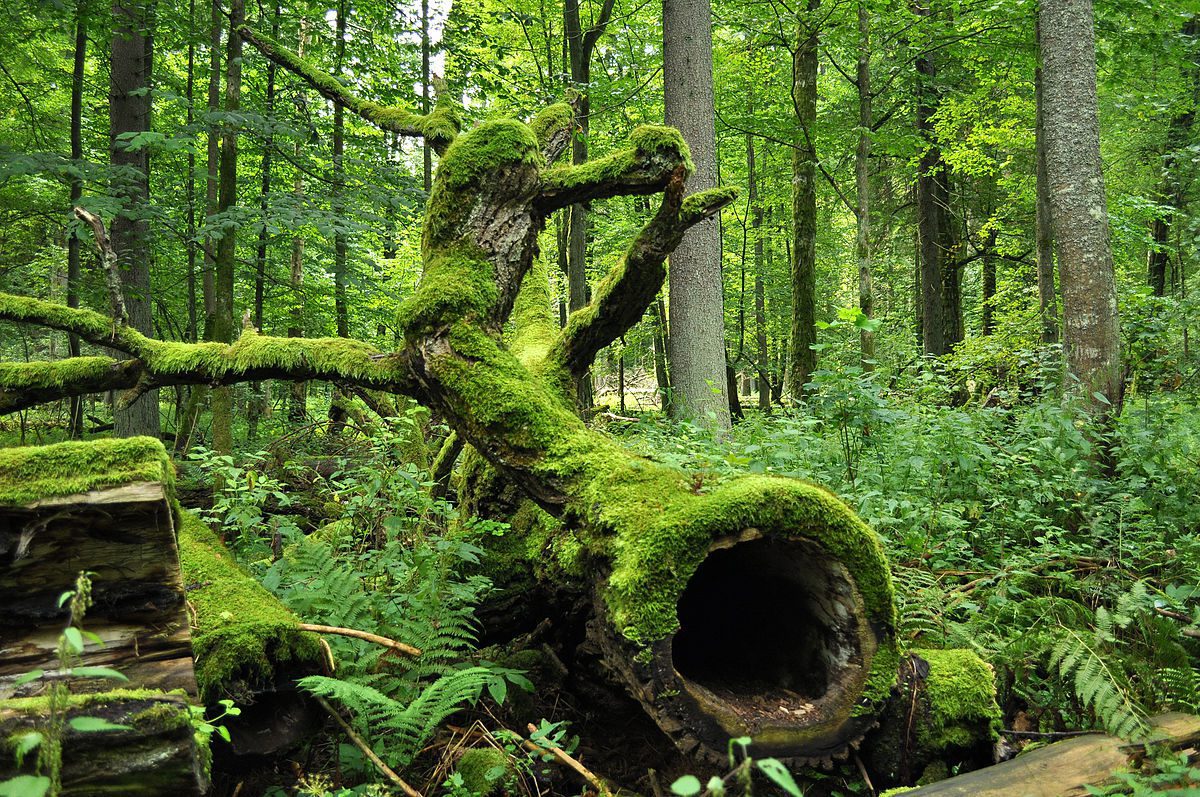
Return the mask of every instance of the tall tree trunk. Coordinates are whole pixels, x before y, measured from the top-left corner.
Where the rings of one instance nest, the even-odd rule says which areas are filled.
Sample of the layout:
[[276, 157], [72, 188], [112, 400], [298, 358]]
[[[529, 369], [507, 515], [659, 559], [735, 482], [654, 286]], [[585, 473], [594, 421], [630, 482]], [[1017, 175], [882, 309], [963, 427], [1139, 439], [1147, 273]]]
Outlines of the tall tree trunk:
[[[289, 313], [288, 338], [304, 337], [304, 320], [303, 269], [305, 242], [303, 235], [298, 232], [292, 238], [289, 262], [290, 270], [289, 283], [292, 305]], [[291, 385], [288, 407], [288, 420], [295, 423], [303, 422], [307, 417], [307, 382], [293, 381]], [[298, 205], [304, 194], [304, 173], [297, 168], [293, 185], [293, 193]], [[303, 59], [307, 43], [307, 20], [301, 19], [297, 55]], [[298, 117], [305, 118], [307, 109], [303, 91], [298, 91], [295, 100]], [[298, 161], [302, 151], [302, 143], [296, 140], [294, 154]]]
[[[332, 209], [336, 226], [334, 238], [334, 268], [336, 329], [338, 337], [349, 337], [347, 288], [348, 240], [344, 231], [345, 199], [345, 175], [344, 152], [345, 145], [344, 110], [340, 103], [334, 103], [333, 136], [333, 158]], [[345, 41], [348, 12], [348, 0], [339, 0], [336, 17], [335, 74], [340, 76], [343, 70], [345, 55]]]
[[[189, 148], [187, 156], [188, 170], [186, 186], [187, 198], [187, 241], [186, 248], [187, 270], [186, 280], [187, 300], [187, 329], [185, 337], [190, 342], [196, 342], [198, 338], [198, 328], [196, 266], [198, 248], [196, 242], [196, 181], [195, 176], [196, 160], [194, 150]], [[185, 94], [186, 98], [186, 126], [190, 130], [194, 121], [195, 79], [195, 0], [189, 0], [187, 74]], [[181, 423], [185, 413], [179, 413], [178, 419]]]
[[747, 134], [748, 193], [751, 210], [751, 221], [754, 240], [754, 289], [755, 353], [755, 365], [759, 387], [758, 406], [761, 411], [770, 412], [769, 380], [767, 376], [769, 360], [766, 324], [765, 291], [765, 234], [770, 224], [764, 225], [765, 212], [758, 192], [757, 169], [753, 136]]
[[[1036, 200], [1035, 222], [1037, 277], [1040, 319], [1042, 328], [1042, 341], [1050, 345], [1059, 341], [1058, 301], [1055, 280], [1054, 241], [1051, 220], [1049, 184], [1046, 169], [1043, 85], [1043, 73], [1039, 54], [1039, 62], [1035, 70], [1035, 140]], [[1040, 51], [1040, 24], [1034, 27]]]
[[[816, 307], [815, 284], [816, 260], [815, 243], [817, 223], [816, 214], [816, 169], [817, 157], [814, 139], [817, 104], [818, 48], [818, 31], [815, 25], [802, 22], [798, 28], [798, 44], [794, 54], [792, 97], [800, 130], [793, 153], [792, 186], [793, 241], [791, 266], [792, 308], [789, 368], [785, 382], [790, 396], [796, 401], [803, 400], [805, 386], [816, 368]], [[809, 0], [808, 7], [810, 14], [818, 9], [820, 0]]]
[[[421, 0], [421, 15], [420, 20], [421, 30], [422, 86], [421, 109], [423, 114], [429, 114], [431, 110], [431, 48], [430, 33], [429, 0]], [[431, 192], [432, 182], [432, 151], [427, 141], [423, 141], [423, 186], [427, 196]]]
[[[145, 335], [154, 336], [151, 298], [149, 229], [144, 214], [149, 198], [149, 155], [145, 147], [133, 150], [120, 137], [151, 130], [151, 82], [153, 51], [152, 33], [153, 8], [127, 0], [116, 0], [113, 6], [114, 26], [111, 44], [112, 64], [110, 75], [110, 162], [123, 170], [116, 178], [115, 192], [122, 202], [122, 209], [112, 221], [111, 240], [120, 260], [125, 303], [131, 325]], [[126, 408], [114, 408], [114, 433], [121, 437], [160, 434], [159, 393], [153, 389]]]
[[[1168, 267], [1171, 261], [1170, 239], [1172, 226], [1176, 217], [1183, 209], [1185, 202], [1184, 181], [1179, 173], [1181, 156], [1190, 142], [1197, 102], [1200, 98], [1200, 72], [1193, 49], [1192, 60], [1183, 71], [1188, 79], [1188, 97], [1183, 109], [1174, 115], [1169, 123], [1159, 191], [1163, 203], [1172, 209], [1166, 213], [1157, 215], [1152, 224], [1152, 245], [1148, 253], [1148, 282], [1155, 296], [1164, 296], [1166, 292]], [[1185, 23], [1181, 32], [1184, 39], [1193, 46], [1200, 28], [1200, 16], [1193, 14]]]
[[[933, 119], [938, 103], [936, 83], [937, 69], [932, 51], [926, 49], [916, 61], [918, 80], [917, 130], [924, 140], [925, 149], [920, 160], [917, 182], [918, 227], [920, 244], [920, 283], [922, 344], [925, 355], [945, 355], [951, 347], [946, 335], [947, 327], [944, 274], [950, 253], [943, 248], [947, 238], [949, 192], [947, 170], [937, 142]], [[914, 7], [919, 16], [929, 17], [929, 7], [918, 4]]]
[[[87, 42], [87, 0], [77, 0], [71, 96], [70, 140], [72, 164], [78, 168], [82, 161], [82, 101]], [[81, 241], [78, 234], [72, 230], [68, 238], [67, 253], [68, 260], [66, 304], [73, 309], [79, 307], [79, 291], [81, 279]], [[73, 439], [81, 439], [83, 431], [83, 418], [82, 397], [75, 396], [69, 400], [68, 436]], [[69, 203], [72, 209], [78, 204], [82, 196], [83, 183], [80, 176], [73, 174], [70, 180]], [[68, 335], [68, 352], [71, 357], [79, 357], [81, 352], [80, 339], [74, 335]]]
[[1063, 296], [1064, 340], [1070, 372], [1077, 378], [1084, 397], [1100, 415], [1118, 414], [1122, 398], [1122, 376], [1117, 303], [1099, 139], [1092, 0], [1042, 0], [1039, 10], [1047, 171], [1051, 200], [1051, 215], [1059, 257]]
[[[277, 64], [271, 61], [268, 65], [265, 104], [268, 126], [263, 148], [261, 168], [260, 224], [255, 255], [255, 273], [253, 320], [256, 330], [263, 331], [264, 297], [267, 258], [269, 242], [268, 219], [270, 208], [272, 153], [274, 147], [273, 118]], [[248, 406], [248, 436], [250, 440], [257, 440], [259, 419], [266, 410], [267, 400], [262, 382], [250, 382], [250, 398]], [[278, 40], [280, 23], [280, 4], [275, 2], [272, 25], [272, 37]]]
[[[674, 413], [721, 432], [731, 427], [726, 381], [723, 292], [721, 269], [722, 248], [719, 219], [709, 218], [690, 229], [669, 259], [670, 367]], [[714, 187], [717, 182], [712, 56], [711, 11], [709, 0], [663, 0], [665, 110], [667, 123], [679, 129], [690, 149], [696, 171], [687, 183], [690, 190], [700, 191]]]
[[982, 271], [982, 333], [985, 337], [994, 333], [994, 309], [997, 280], [997, 260], [995, 250], [997, 236], [996, 229], [991, 229], [981, 251]]
[[[564, 0], [564, 36], [567, 52], [572, 86], [581, 93], [576, 114], [578, 129], [572, 139], [572, 164], [583, 164], [588, 158], [588, 138], [590, 126], [590, 75], [592, 58], [595, 45], [607, 26], [615, 0], [604, 0], [598, 20], [585, 32], [581, 22], [579, 0]], [[587, 212], [584, 204], [576, 203], [569, 207], [567, 258], [568, 307], [571, 313], [586, 306], [590, 300], [587, 275]], [[590, 407], [594, 399], [591, 374], [585, 374], [577, 380], [575, 388], [578, 404], [582, 408]]]
[[[856, 81], [859, 105], [859, 129], [856, 153], [856, 256], [858, 266], [859, 310], [868, 320], [874, 314], [874, 303], [871, 264], [871, 198], [870, 161], [873, 116], [870, 71], [871, 50], [870, 35], [870, 13], [865, 0], [859, 0], [857, 9], [858, 23], [858, 51]], [[865, 328], [860, 330], [860, 343], [861, 363], [864, 371], [873, 371], [875, 360], [875, 341], [873, 332]]]
[[[223, 220], [223, 231], [217, 247], [214, 271], [213, 327], [211, 339], [220, 342], [231, 343], [234, 336], [234, 287], [236, 263], [237, 227], [230, 217], [237, 201], [237, 171], [238, 131], [231, 119], [240, 109], [242, 39], [238, 29], [242, 22], [242, 0], [230, 0], [230, 26], [226, 48], [225, 124], [222, 130], [219, 164], [218, 211]], [[213, 424], [213, 448], [217, 453], [228, 454], [233, 450], [232, 425], [233, 405], [231, 388], [224, 387], [213, 390], [211, 401]]]

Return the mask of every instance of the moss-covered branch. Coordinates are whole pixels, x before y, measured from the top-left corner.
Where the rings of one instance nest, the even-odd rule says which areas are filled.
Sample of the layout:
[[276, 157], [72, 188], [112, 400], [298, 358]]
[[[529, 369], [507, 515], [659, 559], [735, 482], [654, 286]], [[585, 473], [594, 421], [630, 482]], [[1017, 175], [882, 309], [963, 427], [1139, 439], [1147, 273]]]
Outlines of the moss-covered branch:
[[729, 188], [712, 189], [683, 199], [686, 169], [680, 164], [665, 189], [659, 211], [637, 236], [620, 262], [597, 287], [592, 303], [572, 314], [566, 327], [550, 349], [548, 359], [552, 364], [576, 376], [585, 373], [600, 350], [618, 338], [639, 321], [662, 287], [666, 276], [665, 261], [691, 226], [712, 216], [736, 197], [736, 190]]
[[573, 95], [570, 102], [557, 103], [547, 107], [537, 114], [530, 124], [541, 147], [545, 164], [553, 164], [565, 150], [576, 130], [575, 113], [579, 95]]
[[121, 361], [106, 357], [82, 357], [53, 362], [0, 363], [0, 414], [10, 413], [39, 403], [108, 390], [124, 390], [118, 402], [125, 406], [150, 389], [181, 384], [201, 384], [220, 386], [267, 379], [335, 381], [370, 389], [413, 395], [421, 393], [406, 352], [386, 354], [367, 344], [345, 338], [282, 338], [262, 336], [249, 329], [232, 345], [209, 342], [193, 344], [154, 340], [128, 327], [115, 327], [103, 316], [90, 310], [74, 309], [34, 299], [0, 294], [0, 319], [35, 324], [74, 333], [95, 344], [119, 349], [134, 359]]
[[385, 130], [407, 136], [423, 137], [440, 156], [458, 135], [461, 125], [457, 110], [448, 92], [440, 90], [434, 110], [426, 115], [417, 114], [403, 108], [384, 105], [358, 97], [336, 78], [321, 70], [265, 35], [247, 26], [239, 28], [242, 37], [275, 63], [300, 77], [323, 96]]
[[656, 193], [664, 189], [679, 167], [683, 167], [685, 176], [691, 173], [693, 166], [687, 146], [679, 132], [674, 128], [644, 124], [635, 129], [630, 135], [630, 146], [607, 156], [575, 166], [561, 166], [546, 170], [537, 203], [542, 212], [547, 213], [572, 204], [623, 195], [642, 195]]

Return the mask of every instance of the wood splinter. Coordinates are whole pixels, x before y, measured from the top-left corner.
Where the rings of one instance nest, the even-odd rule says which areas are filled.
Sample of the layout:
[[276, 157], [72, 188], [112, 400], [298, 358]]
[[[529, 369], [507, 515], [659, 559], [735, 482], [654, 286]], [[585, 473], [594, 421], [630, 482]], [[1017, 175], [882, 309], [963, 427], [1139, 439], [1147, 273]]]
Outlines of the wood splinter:
[[298, 627], [303, 631], [324, 634], [338, 635], [363, 640], [389, 648], [413, 657], [421, 655], [422, 651], [416, 647], [368, 632], [348, 628], [328, 626], [315, 624], [301, 623]]

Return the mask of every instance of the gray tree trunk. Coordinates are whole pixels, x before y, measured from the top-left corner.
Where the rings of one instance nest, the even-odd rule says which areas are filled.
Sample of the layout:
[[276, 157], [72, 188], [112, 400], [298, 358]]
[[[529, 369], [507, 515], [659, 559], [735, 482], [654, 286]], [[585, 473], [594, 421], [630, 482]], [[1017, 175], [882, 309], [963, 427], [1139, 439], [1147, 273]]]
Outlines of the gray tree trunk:
[[[120, 261], [125, 304], [131, 325], [144, 334], [154, 336], [151, 297], [149, 228], [144, 216], [144, 206], [149, 200], [149, 158], [147, 149], [131, 150], [119, 136], [151, 130], [151, 100], [149, 91], [152, 69], [152, 13], [140, 4], [118, 0], [113, 4], [114, 26], [111, 44], [110, 99], [110, 162], [121, 170], [115, 178], [115, 192], [122, 202], [122, 209], [112, 222], [111, 239]], [[159, 399], [158, 390], [148, 392], [127, 408], [114, 410], [114, 435], [121, 437], [160, 434]]]
[[[1042, 67], [1039, 63], [1035, 70], [1035, 97], [1036, 109], [1035, 134], [1036, 204], [1035, 223], [1037, 278], [1043, 343], [1057, 343], [1059, 338], [1058, 302], [1055, 280], [1054, 241], [1050, 215], [1050, 198], [1046, 172], [1043, 85]], [[1037, 36], [1040, 46], [1040, 25]]]
[[[727, 386], [721, 258], [722, 250], [719, 219], [712, 218], [693, 226], [669, 258], [669, 346], [670, 374], [675, 414], [719, 431], [731, 428]], [[689, 146], [696, 173], [687, 181], [690, 191], [700, 191], [717, 186], [710, 0], [663, 0], [665, 113], [667, 123], [678, 128]]]
[[[74, 51], [71, 96], [70, 142], [72, 163], [77, 166], [82, 162], [82, 99], [86, 60], [87, 34], [87, 0], [77, 0], [76, 13], [75, 47]], [[77, 233], [73, 232], [69, 235], [67, 254], [68, 263], [66, 305], [73, 308], [79, 307], [79, 291], [81, 279], [81, 241]], [[83, 418], [82, 397], [71, 397], [69, 407], [68, 436], [73, 439], [81, 439], [83, 430]], [[81, 176], [71, 176], [69, 201], [72, 208], [77, 205], [82, 195], [83, 183]], [[71, 357], [80, 357], [81, 349], [79, 338], [74, 335], [68, 335], [68, 352]]]
[[1100, 148], [1097, 104], [1092, 0], [1042, 0], [1039, 10], [1040, 54], [1042, 63], [1046, 169], [1051, 202], [1051, 219], [1058, 251], [1063, 298], [1064, 338], [1068, 364], [1084, 395], [1101, 414], [1118, 413], [1123, 392], [1117, 303]]

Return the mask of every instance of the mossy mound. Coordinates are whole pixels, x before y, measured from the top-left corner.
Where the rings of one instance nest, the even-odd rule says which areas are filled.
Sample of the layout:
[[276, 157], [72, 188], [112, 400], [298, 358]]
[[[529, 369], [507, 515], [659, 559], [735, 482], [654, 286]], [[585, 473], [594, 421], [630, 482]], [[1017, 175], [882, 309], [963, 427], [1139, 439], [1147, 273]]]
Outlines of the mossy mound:
[[458, 762], [455, 770], [462, 778], [463, 786], [469, 793], [478, 797], [489, 797], [514, 792], [516, 785], [516, 772], [511, 759], [504, 751], [491, 748], [474, 748], [463, 753]]
[[223, 698], [244, 698], [250, 691], [269, 688], [292, 672], [314, 673], [320, 669], [321, 653], [317, 636], [299, 630], [297, 618], [253, 578], [242, 570], [214, 534], [193, 514], [184, 511], [179, 532], [181, 566], [189, 602], [194, 608], [193, 648], [196, 660], [195, 671], [202, 701], [212, 703]]
[[935, 756], [943, 751], [955, 749], [968, 749], [997, 740], [1002, 724], [1002, 713], [997, 703], [993, 668], [973, 651], [964, 649], [945, 650], [914, 650], [910, 652], [930, 664], [923, 691], [928, 705], [928, 719], [919, 725], [918, 744]]
[[107, 439], [83, 442], [75, 441], [37, 447], [23, 447], [0, 449], [0, 506], [20, 506], [40, 499], [61, 497], [138, 482], [162, 483], [169, 499], [174, 492], [174, 468], [161, 442], [147, 436], [120, 439]]

